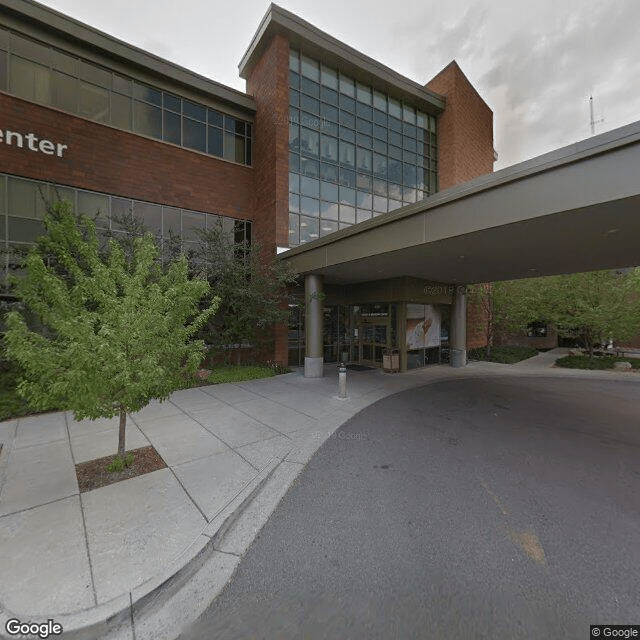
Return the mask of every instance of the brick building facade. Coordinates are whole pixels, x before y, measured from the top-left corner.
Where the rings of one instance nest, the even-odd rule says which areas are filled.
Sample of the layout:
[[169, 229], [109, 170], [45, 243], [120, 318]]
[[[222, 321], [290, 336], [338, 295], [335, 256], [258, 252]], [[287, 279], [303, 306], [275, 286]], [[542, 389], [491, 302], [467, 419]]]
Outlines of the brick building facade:
[[[79, 212], [95, 214], [104, 226], [113, 228], [115, 215], [129, 209], [162, 237], [177, 231], [187, 241], [195, 240], [195, 231], [220, 221], [238, 241], [258, 240], [269, 255], [411, 204], [436, 192], [493, 170], [492, 113], [454, 61], [424, 86], [405, 78], [275, 5], [270, 6], [239, 67], [247, 92], [236, 91], [124, 43], [29, 0], [0, 0], [0, 228], [5, 273], [11, 269], [14, 249], [31, 244], [42, 228], [42, 196], [68, 198]], [[362, 293], [327, 299], [327, 320], [349, 316], [351, 334], [370, 330], [371, 307], [383, 300], [371, 287], [361, 287]], [[436, 315], [446, 319], [446, 299], [388, 299], [384, 347], [395, 347], [408, 304], [441, 305]], [[292, 360], [292, 326], [276, 330], [275, 360]], [[349, 359], [363, 359], [363, 345], [349, 346]], [[469, 332], [469, 346], [478, 346], [482, 335]], [[335, 355], [346, 346], [338, 340], [332, 349]], [[379, 290], [389, 290], [382, 277]]]

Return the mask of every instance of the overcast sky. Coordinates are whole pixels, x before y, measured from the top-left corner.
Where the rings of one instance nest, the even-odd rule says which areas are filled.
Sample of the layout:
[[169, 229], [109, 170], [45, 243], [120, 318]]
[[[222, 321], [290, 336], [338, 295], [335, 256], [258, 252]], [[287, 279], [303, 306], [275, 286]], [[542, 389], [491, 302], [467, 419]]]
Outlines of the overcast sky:
[[[495, 148], [499, 155], [496, 170], [590, 136], [589, 95], [593, 96], [597, 134], [640, 119], [640, 51], [637, 43], [640, 21], [640, 3], [636, 0], [540, 0], [524, 2], [520, 0], [393, 0], [360, 1], [330, 0], [281, 0], [278, 4], [353, 47], [423, 85], [454, 58], [494, 113]], [[47, 0], [43, 3], [119, 38], [236, 89], [246, 89], [238, 75], [237, 66], [269, 4], [266, 0], [182, 0], [109, 0]]]

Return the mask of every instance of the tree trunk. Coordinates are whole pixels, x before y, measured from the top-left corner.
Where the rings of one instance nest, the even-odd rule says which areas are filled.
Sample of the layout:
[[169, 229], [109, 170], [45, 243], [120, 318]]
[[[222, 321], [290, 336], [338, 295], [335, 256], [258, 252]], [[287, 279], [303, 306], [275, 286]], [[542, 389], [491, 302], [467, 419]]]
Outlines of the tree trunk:
[[118, 456], [122, 459], [124, 459], [125, 453], [125, 440], [126, 418], [126, 410], [120, 406], [119, 438], [118, 443]]

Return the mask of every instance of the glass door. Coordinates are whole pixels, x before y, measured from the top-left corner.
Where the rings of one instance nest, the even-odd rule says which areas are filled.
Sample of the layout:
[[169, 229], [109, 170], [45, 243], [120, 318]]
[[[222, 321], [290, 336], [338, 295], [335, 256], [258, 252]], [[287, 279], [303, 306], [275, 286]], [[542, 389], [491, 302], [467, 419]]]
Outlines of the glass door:
[[383, 324], [363, 323], [360, 329], [360, 364], [371, 366], [382, 367], [384, 350], [388, 347], [389, 329], [388, 323]]

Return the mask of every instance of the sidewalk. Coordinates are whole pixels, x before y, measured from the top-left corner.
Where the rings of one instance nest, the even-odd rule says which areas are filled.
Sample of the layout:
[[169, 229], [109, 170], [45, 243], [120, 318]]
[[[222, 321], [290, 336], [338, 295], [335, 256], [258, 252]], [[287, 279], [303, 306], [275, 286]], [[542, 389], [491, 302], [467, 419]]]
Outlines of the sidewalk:
[[487, 375], [583, 375], [640, 379], [632, 373], [557, 371], [532, 367], [520, 371], [509, 365], [476, 362], [462, 369], [434, 366], [404, 374], [385, 374], [379, 370], [348, 373], [348, 399], [338, 399], [336, 365], [326, 367], [324, 379], [305, 379], [299, 371], [269, 379], [204, 387], [176, 392], [164, 403], [153, 403], [127, 420], [127, 450], [152, 444], [167, 464], [167, 468], [79, 495], [74, 464], [114, 453], [117, 445], [117, 420], [75, 422], [71, 413], [53, 413], [0, 423], [0, 606], [0, 637], [5, 638], [7, 618], [43, 623], [49, 618], [63, 625], [63, 638], [124, 638], [137, 640], [175, 638], [182, 627], [197, 617], [227, 582], [249, 545], [311, 456], [341, 425], [367, 405], [396, 392], [453, 377]]

